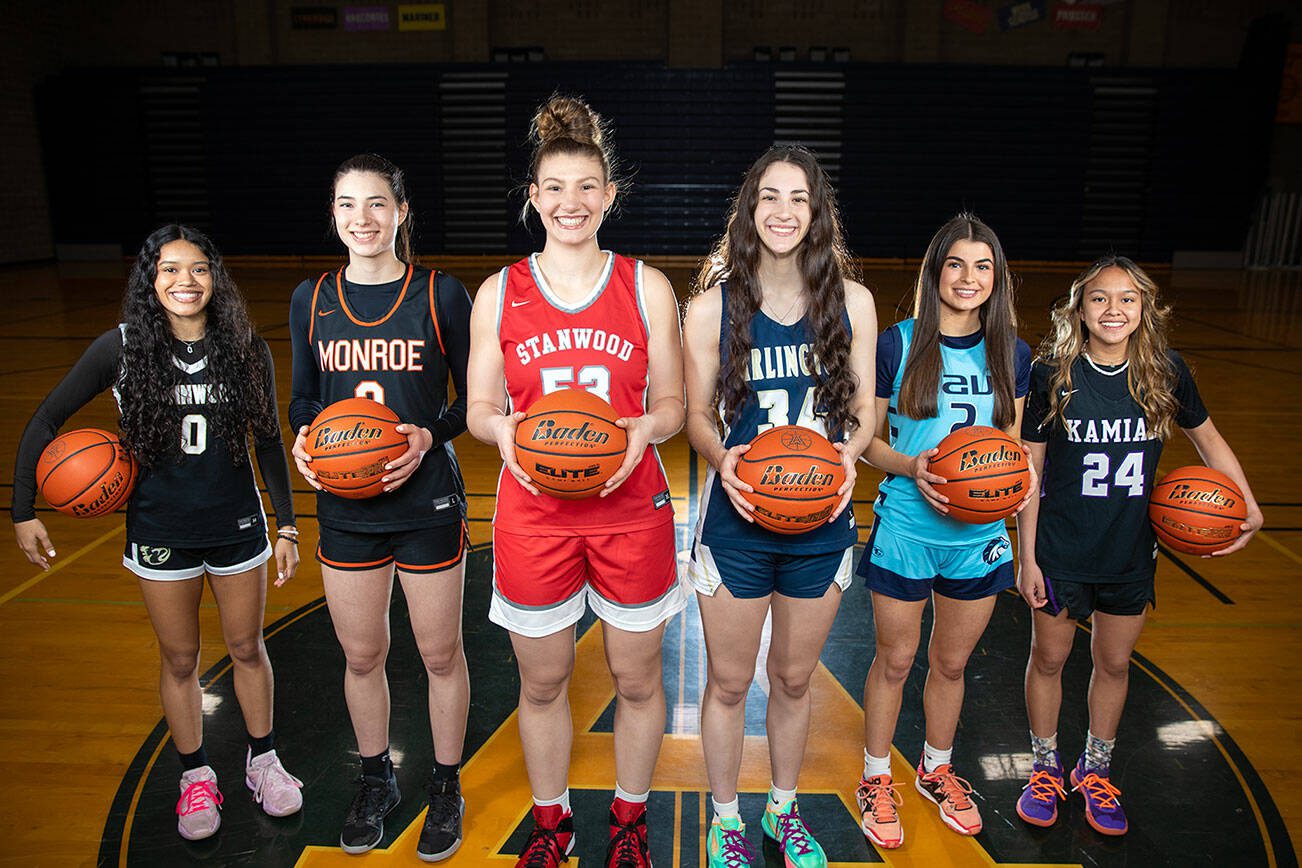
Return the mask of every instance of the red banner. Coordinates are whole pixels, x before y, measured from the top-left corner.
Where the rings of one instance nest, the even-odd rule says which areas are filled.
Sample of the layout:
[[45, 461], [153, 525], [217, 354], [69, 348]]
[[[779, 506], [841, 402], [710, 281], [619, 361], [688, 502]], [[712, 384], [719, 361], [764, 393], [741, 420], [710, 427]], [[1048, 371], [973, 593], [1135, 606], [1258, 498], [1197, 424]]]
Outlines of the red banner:
[[974, 0], [946, 0], [943, 9], [944, 18], [951, 23], [977, 34], [982, 34], [989, 28], [993, 20], [993, 11]]
[[1094, 31], [1100, 29], [1102, 22], [1102, 8], [1096, 4], [1088, 3], [1067, 3], [1059, 2], [1054, 5], [1051, 23], [1053, 28], [1059, 30], [1077, 30]]

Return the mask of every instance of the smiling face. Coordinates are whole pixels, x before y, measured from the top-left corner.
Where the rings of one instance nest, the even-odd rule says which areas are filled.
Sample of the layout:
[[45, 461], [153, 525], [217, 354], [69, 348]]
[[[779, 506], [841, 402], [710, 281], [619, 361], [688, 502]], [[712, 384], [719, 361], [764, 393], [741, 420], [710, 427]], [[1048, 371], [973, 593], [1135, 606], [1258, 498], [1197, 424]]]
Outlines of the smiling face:
[[942, 265], [939, 280], [939, 295], [943, 313], [960, 316], [968, 316], [978, 311], [989, 298], [993, 290], [995, 278], [994, 254], [989, 244], [979, 241], [960, 239], [951, 246]]
[[154, 285], [155, 292], [177, 335], [187, 339], [195, 335], [193, 326], [197, 324], [202, 334], [202, 324], [206, 317], [204, 311], [212, 296], [213, 284], [211, 264], [201, 249], [190, 241], [179, 239], [165, 244], [160, 250]]
[[364, 257], [375, 257], [386, 253], [393, 255], [398, 228], [407, 217], [409, 204], [396, 202], [393, 192], [385, 178], [373, 172], [348, 172], [339, 177], [335, 185], [332, 212], [337, 233], [352, 255]]
[[775, 162], [766, 169], [759, 180], [754, 218], [756, 230], [765, 249], [776, 257], [787, 256], [796, 251], [809, 231], [812, 215], [808, 180], [803, 169], [789, 162]]
[[583, 244], [594, 238], [608, 208], [613, 204], [617, 188], [606, 176], [601, 162], [596, 157], [578, 153], [557, 153], [544, 158], [538, 168], [538, 180], [530, 185], [529, 200], [539, 215], [547, 235], [548, 243]]
[[1142, 294], [1122, 267], [1109, 267], [1102, 270], [1082, 291], [1079, 315], [1089, 334], [1088, 342], [1090, 350], [1110, 361], [1119, 361], [1126, 355], [1130, 336], [1140, 327], [1142, 312]]

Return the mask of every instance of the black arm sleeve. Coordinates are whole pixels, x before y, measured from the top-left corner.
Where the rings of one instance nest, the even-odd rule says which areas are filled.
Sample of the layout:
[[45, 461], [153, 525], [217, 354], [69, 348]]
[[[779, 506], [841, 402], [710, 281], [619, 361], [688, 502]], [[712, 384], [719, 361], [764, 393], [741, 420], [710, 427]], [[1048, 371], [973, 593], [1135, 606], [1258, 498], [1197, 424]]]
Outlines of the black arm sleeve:
[[121, 332], [116, 327], [97, 338], [38, 408], [24, 430], [16, 456], [11, 516], [15, 523], [35, 518], [36, 466], [42, 452], [57, 435], [59, 429], [74, 413], [115, 382], [118, 376], [122, 346]]
[[[278, 423], [273, 436], [266, 439], [256, 438], [254, 449], [260, 473], [270, 496], [278, 527], [292, 526], [296, 523], [290, 486], [288, 465]], [[270, 350], [265, 341], [260, 338], [266, 372], [265, 389], [272, 407], [277, 407], [275, 382], [274, 363]]]
[[296, 434], [301, 427], [310, 424], [323, 408], [320, 392], [320, 374], [311, 347], [308, 332], [313, 312], [311, 308], [314, 285], [313, 281], [303, 281], [292, 294], [289, 321], [292, 345], [292, 387], [288, 414], [292, 431]]
[[1031, 366], [1029, 385], [1023, 414], [1021, 436], [1024, 441], [1042, 443], [1048, 441], [1048, 431], [1042, 428], [1043, 423], [1049, 412], [1049, 385], [1053, 369], [1050, 365], [1036, 360]]
[[463, 284], [454, 277], [440, 271], [436, 278], [436, 299], [438, 324], [456, 397], [445, 412], [430, 428], [436, 444], [449, 441], [466, 430], [467, 388], [467, 371], [470, 343], [470, 326], [471, 300]]

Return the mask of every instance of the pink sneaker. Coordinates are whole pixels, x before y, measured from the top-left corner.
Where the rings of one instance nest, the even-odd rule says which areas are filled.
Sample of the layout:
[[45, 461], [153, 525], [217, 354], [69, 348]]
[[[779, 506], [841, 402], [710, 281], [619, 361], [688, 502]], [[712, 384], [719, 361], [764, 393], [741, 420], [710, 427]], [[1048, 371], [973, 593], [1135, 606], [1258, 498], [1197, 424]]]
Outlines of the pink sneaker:
[[181, 796], [176, 807], [179, 835], [188, 840], [199, 840], [207, 838], [216, 833], [221, 823], [219, 808], [224, 799], [218, 790], [215, 772], [210, 766], [205, 766], [185, 771], [181, 777], [180, 784]]
[[265, 813], [274, 817], [286, 817], [300, 810], [303, 803], [301, 790], [303, 783], [285, 770], [274, 749], [254, 757], [249, 749], [246, 759], [246, 784]]

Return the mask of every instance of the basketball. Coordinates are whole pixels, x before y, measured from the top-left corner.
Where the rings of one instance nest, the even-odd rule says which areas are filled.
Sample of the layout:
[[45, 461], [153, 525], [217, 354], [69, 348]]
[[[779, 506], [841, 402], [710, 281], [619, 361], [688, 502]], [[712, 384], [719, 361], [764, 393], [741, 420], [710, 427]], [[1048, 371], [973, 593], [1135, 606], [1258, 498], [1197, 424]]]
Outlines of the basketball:
[[949, 516], [965, 523], [983, 524], [1001, 520], [1013, 514], [1029, 491], [1030, 477], [1027, 456], [1017, 441], [999, 429], [983, 426], [970, 426], [953, 431], [938, 444], [939, 453], [930, 460], [929, 471], [946, 479], [946, 483], [933, 485], [936, 490], [948, 498]]
[[349, 398], [334, 403], [324, 409], [314, 420], [307, 433], [305, 449], [312, 458], [310, 466], [318, 481], [325, 490], [344, 498], [359, 499], [374, 497], [384, 490], [385, 464], [402, 455], [408, 448], [408, 437], [395, 431], [400, 419], [388, 407], [366, 398]]
[[780, 534], [797, 534], [809, 531], [826, 522], [839, 502], [837, 491], [844, 482], [845, 474], [840, 455], [826, 438], [817, 432], [801, 426], [789, 425], [769, 429], [751, 440], [751, 448], [739, 458], [736, 468], [737, 477], [754, 488], [753, 492], [742, 491], [741, 495], [756, 508], [752, 515], [758, 525]]
[[607, 402], [585, 390], [561, 389], [536, 400], [517, 427], [515, 437], [517, 461], [541, 491], [561, 499], [581, 499], [597, 493], [622, 464], [627, 448], [626, 432], [615, 424], [619, 416]]
[[50, 506], [62, 513], [79, 518], [93, 518], [109, 513], [128, 500], [139, 472], [136, 463], [114, 434], [100, 429], [87, 428], [70, 431], [54, 439], [44, 450], [37, 463], [36, 476], [40, 492]]
[[1204, 466], [1185, 466], [1169, 472], [1155, 485], [1149, 504], [1149, 519], [1159, 540], [1170, 548], [1187, 554], [1206, 555], [1226, 548], [1241, 535], [1241, 525], [1246, 519], [1247, 513], [1243, 495], [1234, 482], [1222, 472]]

